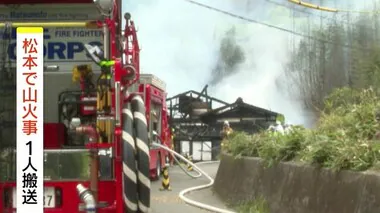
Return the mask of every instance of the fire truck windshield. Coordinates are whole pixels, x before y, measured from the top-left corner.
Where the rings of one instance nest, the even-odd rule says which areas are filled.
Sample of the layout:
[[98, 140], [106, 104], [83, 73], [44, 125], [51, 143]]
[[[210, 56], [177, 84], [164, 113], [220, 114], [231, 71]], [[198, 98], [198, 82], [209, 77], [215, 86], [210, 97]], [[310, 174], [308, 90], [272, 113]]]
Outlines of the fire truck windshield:
[[[45, 181], [58, 181], [81, 180], [89, 180], [90, 176], [90, 162], [88, 150], [84, 149], [77, 149], [73, 150], [69, 149], [65, 149], [61, 150], [44, 150], [44, 177]], [[16, 181], [16, 167], [15, 169], [16, 156], [13, 151], [10, 151], [0, 157], [5, 159], [1, 161], [0, 168], [0, 180], [5, 181]], [[99, 179], [112, 179], [112, 162], [110, 156], [99, 156], [100, 165]]]

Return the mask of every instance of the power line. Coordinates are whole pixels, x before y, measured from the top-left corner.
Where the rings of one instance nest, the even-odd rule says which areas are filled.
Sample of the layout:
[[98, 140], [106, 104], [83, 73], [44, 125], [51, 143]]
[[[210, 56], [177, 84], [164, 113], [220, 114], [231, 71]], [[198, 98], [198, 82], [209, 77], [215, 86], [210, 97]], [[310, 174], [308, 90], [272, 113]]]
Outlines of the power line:
[[225, 14], [225, 15], [249, 22], [257, 24], [278, 30], [302, 37], [312, 39], [310, 40], [318, 41], [324, 43], [335, 44], [339, 46], [355, 49], [370, 50], [366, 48], [356, 47], [355, 47], [351, 45], [347, 44], [338, 43], [328, 40], [321, 39], [313, 36], [311, 36], [301, 33], [291, 30], [273, 25], [265, 23], [249, 18], [245, 17], [235, 14], [222, 10], [213, 7], [200, 3], [190, 0], [183, 0], [193, 4], [194, 4], [214, 11]]
[[[314, 16], [319, 18], [336, 23], [339, 23], [343, 25], [346, 25], [347, 22], [343, 20], [337, 18], [333, 18], [326, 16], [321, 15], [304, 10], [295, 8], [296, 7], [292, 7], [286, 4], [280, 3], [276, 1], [270, 0], [265, 0], [266, 2], [279, 6], [287, 8], [291, 10], [293, 10], [302, 13]], [[368, 24], [356, 23], [356, 25], [361, 26], [367, 27], [370, 25]], [[344, 15], [347, 13], [338, 13], [340, 14], [335, 13], [334, 15]]]
[[338, 12], [338, 10], [334, 8], [325, 7], [309, 3], [300, 1], [298, 0], [288, 0], [288, 2], [289, 2], [300, 5], [301, 6], [310, 8], [323, 11], [330, 12], [336, 12], [334, 13]]
[[336, 13], [341, 12], [355, 13], [370, 14], [378, 14], [379, 12], [380, 11], [358, 10], [340, 9], [335, 8], [331, 8], [318, 5], [298, 0], [288, 0], [288, 2], [312, 9], [319, 10], [323, 11]]
[[272, 4], [274, 4], [278, 6], [284, 7], [295, 11], [310, 15], [316, 16], [321, 18], [324, 19], [332, 21], [336, 21], [336, 19], [329, 17], [320, 15], [310, 12], [300, 9], [295, 8], [285, 4], [277, 2], [278, 1], [268, 0], [264, 0]]

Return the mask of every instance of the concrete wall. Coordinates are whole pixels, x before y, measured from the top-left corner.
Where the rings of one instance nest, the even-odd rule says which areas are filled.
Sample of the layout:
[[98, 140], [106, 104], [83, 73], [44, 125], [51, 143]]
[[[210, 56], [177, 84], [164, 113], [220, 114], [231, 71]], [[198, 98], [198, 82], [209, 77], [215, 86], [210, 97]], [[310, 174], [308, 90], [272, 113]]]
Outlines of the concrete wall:
[[253, 200], [258, 196], [263, 196], [270, 205], [271, 213], [376, 213], [380, 212], [380, 174], [372, 172], [361, 173], [357, 172], [343, 171], [338, 173], [325, 169], [319, 169], [309, 166], [293, 163], [281, 163], [270, 168], [266, 168], [262, 165], [262, 161], [257, 158], [252, 158], [234, 159], [234, 157], [227, 155], [222, 155], [222, 159], [220, 165], [215, 181], [214, 190], [220, 197], [226, 201], [234, 203], [245, 200]]

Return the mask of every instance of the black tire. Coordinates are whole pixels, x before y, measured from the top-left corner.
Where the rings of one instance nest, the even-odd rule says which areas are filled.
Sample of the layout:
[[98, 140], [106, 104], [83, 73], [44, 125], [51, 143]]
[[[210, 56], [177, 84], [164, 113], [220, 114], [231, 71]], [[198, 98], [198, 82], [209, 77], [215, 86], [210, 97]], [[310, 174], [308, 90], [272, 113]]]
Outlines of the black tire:
[[148, 212], [150, 207], [150, 189], [151, 185], [150, 174], [150, 158], [149, 149], [148, 134], [147, 121], [145, 115], [145, 106], [143, 101], [140, 96], [136, 95], [132, 99], [131, 103], [134, 120], [135, 137], [137, 160], [137, 171], [138, 194], [139, 198], [138, 203], [139, 210], [144, 213]]
[[132, 113], [130, 109], [130, 104], [126, 104], [123, 108], [122, 115], [123, 126], [122, 137], [122, 149], [123, 171], [123, 198], [126, 212], [130, 213], [134, 213], [138, 212], [138, 205], [137, 182], [137, 174], [135, 152], [135, 141], [133, 137], [133, 117]]

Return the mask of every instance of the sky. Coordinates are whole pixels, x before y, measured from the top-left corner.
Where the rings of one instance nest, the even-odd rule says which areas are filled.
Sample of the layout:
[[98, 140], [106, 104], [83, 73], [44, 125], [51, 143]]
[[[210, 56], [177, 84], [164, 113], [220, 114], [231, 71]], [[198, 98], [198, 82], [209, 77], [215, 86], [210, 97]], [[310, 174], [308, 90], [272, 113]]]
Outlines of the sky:
[[[289, 59], [289, 52], [293, 42], [297, 43], [300, 38], [289, 33], [250, 22], [237, 19], [190, 3], [184, 0], [129, 0], [124, 2], [123, 8], [124, 12], [130, 12], [138, 30], [138, 38], [142, 50], [140, 56], [141, 72], [154, 74], [166, 82], [169, 97], [188, 90], [194, 90], [199, 91], [210, 81], [212, 70], [216, 65], [220, 54], [219, 49], [222, 40], [228, 30], [235, 28], [234, 40], [243, 51], [245, 60], [234, 70], [234, 74], [228, 76], [216, 85], [208, 88], [210, 95], [228, 102], [233, 102], [240, 96], [244, 102], [284, 114], [287, 122], [295, 124], [311, 125], [313, 116], [303, 108], [299, 100], [288, 92], [289, 82], [284, 74], [284, 65]], [[331, 17], [335, 16], [324, 12], [303, 8], [283, 0], [217, 0], [197, 0], [195, 1], [248, 18], [299, 32], [306, 28], [309, 21], [318, 23], [320, 15]], [[321, 5], [332, 7], [359, 9], [371, 6], [372, 0], [323, 0]], [[293, 14], [292, 7], [304, 10], [311, 14], [309, 20], [307, 14], [301, 13]], [[272, 2], [280, 3], [286, 6], [280, 6]], [[320, 1], [310, 1], [308, 2], [316, 3]], [[297, 18], [293, 19], [294, 14]]]

